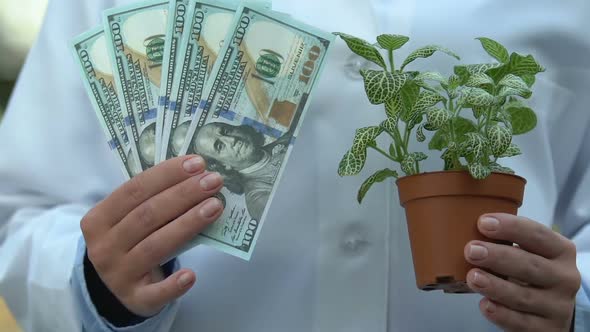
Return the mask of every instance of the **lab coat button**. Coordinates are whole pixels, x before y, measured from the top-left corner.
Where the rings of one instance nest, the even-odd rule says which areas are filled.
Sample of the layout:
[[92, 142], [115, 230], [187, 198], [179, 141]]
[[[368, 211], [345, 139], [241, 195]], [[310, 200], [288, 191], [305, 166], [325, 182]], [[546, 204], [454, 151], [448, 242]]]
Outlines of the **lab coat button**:
[[343, 230], [340, 244], [340, 248], [342, 252], [349, 256], [360, 256], [367, 252], [368, 248], [371, 244], [366, 227], [360, 223], [354, 223], [349, 225]]

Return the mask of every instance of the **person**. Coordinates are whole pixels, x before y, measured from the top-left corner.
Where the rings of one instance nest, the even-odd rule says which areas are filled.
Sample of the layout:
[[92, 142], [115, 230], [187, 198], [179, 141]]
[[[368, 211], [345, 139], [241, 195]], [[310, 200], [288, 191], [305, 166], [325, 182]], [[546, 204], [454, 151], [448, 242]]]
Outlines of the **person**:
[[190, 152], [199, 155], [205, 159], [210, 171], [216, 171], [224, 176], [224, 186], [229, 190], [237, 194], [244, 194], [247, 208], [251, 217], [258, 221], [260, 221], [276, 180], [287, 151], [291, 135], [287, 133], [275, 141], [265, 145], [265, 138], [263, 134], [257, 131], [253, 127], [245, 125], [237, 126], [231, 125], [221, 122], [215, 122], [204, 125], [198, 132], [189, 148]]
[[[587, 331], [590, 286], [589, 167], [580, 156], [588, 154], [589, 86], [586, 25], [590, 3], [575, 0], [523, 2], [503, 0], [462, 1], [346, 0], [275, 0], [272, 7], [328, 31], [342, 31], [371, 40], [382, 31], [412, 36], [408, 49], [436, 42], [459, 52], [467, 63], [488, 62], [474, 36], [489, 36], [522, 53], [533, 53], [548, 70], [538, 78], [532, 103], [539, 116], [537, 130], [515, 139], [525, 154], [506, 164], [528, 180], [525, 201], [517, 216], [493, 214], [498, 223], [479, 223], [478, 230], [488, 236], [521, 244], [521, 248], [499, 248], [486, 242], [467, 243], [466, 259], [478, 267], [468, 274], [468, 283], [478, 294], [456, 295], [419, 291], [415, 285], [404, 216], [392, 183], [375, 186], [360, 205], [353, 202], [362, 178], [340, 178], [336, 173], [338, 162], [349, 147], [355, 128], [381, 122], [384, 110], [372, 107], [363, 95], [358, 69], [366, 65], [339, 41], [335, 43], [299, 134], [250, 263], [200, 245], [160, 268], [161, 258], [176, 250], [220, 215], [220, 204], [214, 197], [223, 179], [206, 169], [202, 159], [192, 154], [161, 163], [126, 183], [103, 140], [67, 45], [72, 37], [101, 22], [100, 11], [129, 1], [107, 0], [94, 1], [52, 0], [41, 33], [26, 62], [0, 130], [0, 292], [25, 331], [275, 331], [287, 332], [316, 331], [499, 331]], [[392, 166], [384, 159], [370, 158], [366, 169], [376, 170]], [[435, 55], [429, 65], [446, 64], [454, 60]], [[433, 157], [424, 169], [436, 170], [441, 166]], [[486, 271], [508, 275], [508, 280], [497, 279]], [[558, 222], [565, 237], [549, 229]]]

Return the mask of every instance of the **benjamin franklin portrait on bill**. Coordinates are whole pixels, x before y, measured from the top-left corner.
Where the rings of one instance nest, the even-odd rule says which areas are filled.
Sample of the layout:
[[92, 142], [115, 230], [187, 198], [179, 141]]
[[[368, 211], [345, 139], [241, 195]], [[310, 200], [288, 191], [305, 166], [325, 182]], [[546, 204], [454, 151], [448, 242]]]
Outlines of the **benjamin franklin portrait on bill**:
[[252, 218], [260, 221], [288, 148], [291, 134], [286, 134], [272, 143], [266, 144], [264, 135], [256, 131], [253, 127], [244, 125], [236, 126], [220, 122], [206, 124], [200, 129], [189, 146], [188, 154], [199, 154], [207, 161], [209, 170], [218, 172], [224, 177], [226, 189], [234, 193], [244, 195], [248, 212]]

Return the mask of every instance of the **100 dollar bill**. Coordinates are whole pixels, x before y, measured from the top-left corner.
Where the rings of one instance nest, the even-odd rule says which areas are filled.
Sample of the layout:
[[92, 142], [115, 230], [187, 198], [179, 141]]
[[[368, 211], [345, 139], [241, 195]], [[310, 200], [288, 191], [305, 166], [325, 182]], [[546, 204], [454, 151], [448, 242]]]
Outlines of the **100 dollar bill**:
[[177, 77], [182, 72], [175, 69], [181, 66], [177, 65], [181, 60], [181, 45], [185, 31], [185, 26], [190, 25], [194, 4], [194, 0], [170, 0], [168, 11], [170, 15], [166, 32], [165, 47], [162, 66], [163, 69], [162, 74], [157, 114], [156, 131], [156, 163], [166, 160], [161, 158], [162, 137], [164, 125], [166, 122], [165, 118], [170, 105], [170, 101], [172, 93], [172, 88], [175, 81], [178, 81]]
[[144, 2], [120, 8], [110, 9], [104, 12], [104, 21], [108, 52], [116, 73], [115, 78], [118, 91], [130, 116], [128, 120], [131, 124], [133, 135], [133, 142], [136, 146], [139, 155], [142, 171], [155, 165], [156, 149], [156, 133], [157, 109], [162, 73], [162, 66], [165, 44], [165, 37], [168, 19], [168, 1], [157, 0]]
[[137, 151], [129, 139], [129, 127], [125, 125], [126, 111], [120, 104], [119, 97], [116, 90], [110, 60], [106, 48], [105, 35], [102, 27], [98, 27], [87, 32], [74, 39], [72, 45], [76, 61], [79, 65], [84, 85], [104, 133], [107, 138], [109, 147], [115, 155], [127, 179], [131, 178], [141, 172]]
[[[183, 36], [180, 51], [180, 56], [174, 77], [168, 110], [164, 123], [161, 144], [158, 148], [160, 154], [159, 161], [163, 161], [178, 156], [186, 137], [191, 120], [199, 105], [204, 87], [209, 77], [213, 66], [235, 15], [237, 5], [218, 1], [203, 0], [191, 3], [187, 16], [189, 20], [186, 32]], [[247, 2], [254, 6], [267, 9], [271, 9], [271, 2], [267, 0], [251, 0]], [[167, 35], [170, 34], [170, 27]]]
[[312, 90], [318, 80], [328, 52], [334, 40], [333, 35], [303, 24], [283, 15], [242, 5], [237, 11], [227, 37], [204, 90], [203, 98], [194, 116], [180, 154], [199, 154], [207, 160], [209, 168], [221, 173], [226, 181], [220, 195], [226, 206], [221, 218], [198, 237], [193, 244], [204, 243], [244, 259], [249, 259], [256, 242], [273, 196], [285, 167], [302, 119], [307, 108]]
[[199, 105], [204, 87], [208, 79], [221, 47], [235, 15], [236, 6], [215, 1], [197, 1], [192, 3], [189, 11], [191, 19], [187, 33], [183, 38], [180, 50], [181, 57], [172, 89], [172, 99], [164, 127], [160, 151], [160, 160], [166, 160], [178, 156], [186, 137], [191, 120]]

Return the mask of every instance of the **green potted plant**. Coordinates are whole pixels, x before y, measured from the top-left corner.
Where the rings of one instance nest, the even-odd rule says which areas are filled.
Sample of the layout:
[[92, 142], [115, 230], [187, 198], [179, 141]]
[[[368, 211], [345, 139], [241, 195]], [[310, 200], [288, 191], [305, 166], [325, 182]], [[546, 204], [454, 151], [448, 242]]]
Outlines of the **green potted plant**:
[[[394, 53], [409, 41], [409, 37], [397, 35], [379, 35], [375, 44], [343, 33], [335, 33], [346, 42], [351, 51], [380, 66], [378, 70], [361, 70], [366, 94], [372, 104], [385, 106], [384, 122], [357, 130], [350, 150], [344, 156], [337, 170], [340, 176], [357, 176], [365, 165], [368, 149], [374, 150], [397, 165], [399, 170], [389, 168], [377, 171], [362, 184], [358, 193], [358, 203], [362, 201], [372, 185], [390, 178], [396, 178], [400, 202], [406, 213], [417, 286], [423, 290], [442, 290], [448, 293], [471, 292], [465, 281], [466, 275], [471, 267], [463, 257], [463, 248], [469, 241], [477, 239], [487, 241], [477, 230], [477, 218], [484, 213], [501, 212], [516, 214], [522, 203], [526, 180], [500, 164], [501, 159], [520, 155], [521, 151], [512, 141], [514, 135], [521, 135], [535, 129], [537, 121], [536, 113], [524, 103], [531, 97], [536, 75], [544, 70], [531, 55], [509, 54], [504, 46], [489, 38], [477, 38], [486, 52], [497, 61], [491, 63], [456, 65], [448, 78], [438, 71], [412, 71], [407, 69], [410, 64], [421, 58], [429, 58], [438, 51], [460, 60], [456, 53], [437, 45], [429, 45], [411, 52], [398, 68], [395, 64]], [[421, 164], [428, 156], [411, 148], [413, 144], [428, 144], [428, 150], [439, 151], [444, 167], [441, 171], [421, 172]], [[388, 148], [380, 147], [376, 139], [383, 135], [391, 142]]]

